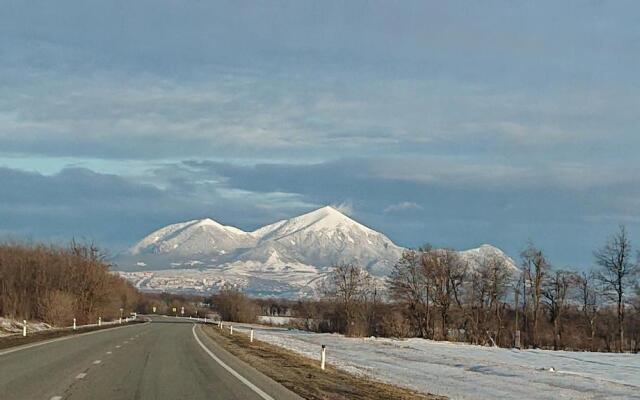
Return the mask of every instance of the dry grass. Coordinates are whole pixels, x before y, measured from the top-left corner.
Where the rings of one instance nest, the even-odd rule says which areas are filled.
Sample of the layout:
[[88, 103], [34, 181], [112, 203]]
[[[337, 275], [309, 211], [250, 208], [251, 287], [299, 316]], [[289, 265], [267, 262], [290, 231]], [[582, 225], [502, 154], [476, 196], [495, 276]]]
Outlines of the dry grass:
[[446, 399], [444, 397], [424, 394], [347, 373], [328, 365], [325, 371], [320, 370], [318, 361], [313, 360], [283, 348], [256, 340], [252, 344], [246, 335], [239, 333], [230, 336], [226, 330], [222, 333], [212, 326], [208, 326], [203, 328], [207, 335], [234, 355], [302, 397], [309, 400], [350, 400], [354, 399], [371, 400]]

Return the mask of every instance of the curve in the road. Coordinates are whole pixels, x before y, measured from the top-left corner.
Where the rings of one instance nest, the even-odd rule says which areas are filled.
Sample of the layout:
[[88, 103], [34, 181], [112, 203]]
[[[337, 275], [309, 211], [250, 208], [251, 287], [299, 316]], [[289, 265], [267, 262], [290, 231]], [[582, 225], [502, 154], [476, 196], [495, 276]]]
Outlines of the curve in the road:
[[171, 318], [161, 319], [153, 318], [151, 323], [117, 328], [50, 340], [3, 351], [0, 355], [0, 399], [29, 400], [120, 399], [124, 400], [167, 399], [203, 400], [213, 398], [228, 400], [301, 400], [298, 396], [239, 360], [211, 340], [200, 328], [188, 321]]

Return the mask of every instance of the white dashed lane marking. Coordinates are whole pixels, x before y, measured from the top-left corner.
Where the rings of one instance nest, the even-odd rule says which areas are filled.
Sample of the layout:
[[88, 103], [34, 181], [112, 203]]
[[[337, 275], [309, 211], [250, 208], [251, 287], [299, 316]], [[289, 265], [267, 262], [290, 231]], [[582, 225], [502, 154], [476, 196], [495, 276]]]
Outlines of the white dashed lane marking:
[[51, 397], [50, 400], [62, 400], [62, 396], [53, 396], [55, 397]]
[[117, 345], [114, 347], [118, 348], [121, 348], [121, 345]]
[[92, 363], [95, 365], [102, 363], [101, 362], [101, 360], [96, 360]]
[[113, 353], [111, 351], [107, 351], [106, 354], [110, 355]]
[[79, 374], [74, 378], [79, 379], [83, 379], [85, 378], [87, 374], [85, 373], [81, 373]]

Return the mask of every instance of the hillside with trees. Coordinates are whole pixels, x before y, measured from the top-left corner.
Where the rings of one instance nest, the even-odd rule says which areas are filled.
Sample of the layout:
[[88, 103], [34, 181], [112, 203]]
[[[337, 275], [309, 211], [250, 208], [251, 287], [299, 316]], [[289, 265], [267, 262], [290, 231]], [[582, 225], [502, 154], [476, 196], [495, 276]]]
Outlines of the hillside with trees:
[[473, 270], [455, 251], [428, 247], [405, 251], [385, 282], [378, 281], [358, 265], [337, 265], [326, 278], [322, 300], [302, 300], [290, 307], [299, 327], [320, 332], [338, 332], [351, 336], [417, 337], [439, 340], [461, 341], [475, 344], [508, 347], [638, 352], [640, 348], [640, 273], [626, 229], [622, 226], [601, 248], [594, 252], [594, 268], [590, 271], [578, 271], [554, 266], [542, 250], [530, 242], [521, 253], [519, 269], [510, 268], [502, 259], [489, 257]]
[[76, 317], [78, 324], [94, 323], [100, 317], [106, 320], [118, 318], [123, 313], [128, 313], [136, 309], [139, 297], [137, 290], [129, 283], [119, 276], [109, 272], [109, 267], [98, 249], [92, 245], [83, 245], [73, 242], [67, 247], [60, 247], [40, 245], [0, 244], [0, 315], [12, 319], [40, 320], [57, 326], [69, 326]]

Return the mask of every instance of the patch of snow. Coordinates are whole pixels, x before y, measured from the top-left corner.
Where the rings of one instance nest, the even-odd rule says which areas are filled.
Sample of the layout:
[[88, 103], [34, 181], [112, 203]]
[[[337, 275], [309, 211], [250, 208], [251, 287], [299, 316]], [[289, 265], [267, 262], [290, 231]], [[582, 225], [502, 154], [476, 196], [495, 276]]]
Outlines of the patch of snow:
[[261, 323], [269, 324], [274, 325], [285, 325], [289, 324], [292, 320], [292, 317], [276, 316], [259, 316], [258, 319]]
[[[399, 340], [378, 338], [350, 338], [335, 334], [319, 334], [295, 330], [254, 326], [256, 338], [297, 352], [317, 360], [321, 345], [327, 345], [327, 362], [349, 372], [368, 376], [423, 392], [448, 396], [453, 399], [562, 399], [640, 399], [640, 356], [632, 354], [625, 354], [506, 349], [420, 339]], [[237, 326], [240, 331], [249, 328]]]
[[[17, 334], [21, 334], [23, 329], [23, 322], [11, 319], [0, 317], [0, 337], [10, 335]], [[37, 321], [27, 321], [27, 327], [30, 332], [47, 330], [52, 329], [52, 326], [43, 322]]]

